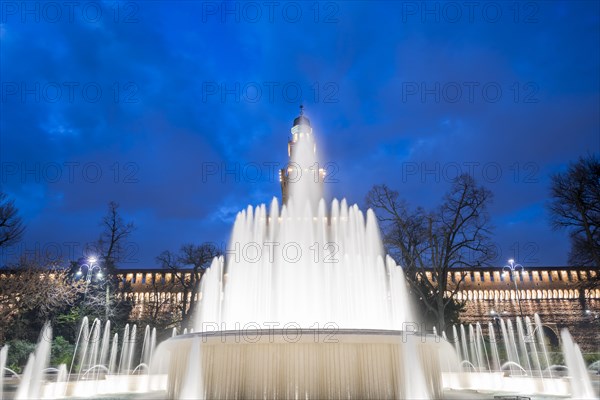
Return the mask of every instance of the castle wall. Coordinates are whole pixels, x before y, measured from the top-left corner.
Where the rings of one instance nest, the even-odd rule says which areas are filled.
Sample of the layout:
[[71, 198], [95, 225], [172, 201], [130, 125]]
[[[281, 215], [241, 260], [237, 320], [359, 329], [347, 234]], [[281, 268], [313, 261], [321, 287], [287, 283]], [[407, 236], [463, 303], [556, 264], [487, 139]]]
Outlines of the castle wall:
[[[461, 282], [457, 298], [466, 302], [466, 307], [460, 318], [463, 323], [474, 323], [479, 322], [485, 325], [496, 317], [514, 317], [521, 314], [519, 303], [524, 315], [539, 314], [543, 321], [556, 323], [557, 330], [567, 326], [585, 352], [600, 352], [600, 289], [586, 290], [583, 284], [590, 279], [596, 279], [599, 272], [588, 268], [558, 267], [534, 267], [523, 270], [505, 271], [497, 268], [460, 270], [449, 274], [448, 278], [451, 286]], [[183, 289], [179, 281], [191, 279], [191, 272], [183, 271], [178, 272], [158, 270], [124, 270], [118, 276], [123, 285], [127, 284], [132, 289], [129, 295], [136, 304], [132, 317], [140, 317], [145, 308], [165, 304], [180, 304], [183, 300]], [[16, 271], [0, 271], [0, 279], [10, 279], [15, 275]], [[188, 303], [192, 301], [191, 295], [187, 293]], [[426, 274], [428, 279], [433, 281], [432, 274]]]

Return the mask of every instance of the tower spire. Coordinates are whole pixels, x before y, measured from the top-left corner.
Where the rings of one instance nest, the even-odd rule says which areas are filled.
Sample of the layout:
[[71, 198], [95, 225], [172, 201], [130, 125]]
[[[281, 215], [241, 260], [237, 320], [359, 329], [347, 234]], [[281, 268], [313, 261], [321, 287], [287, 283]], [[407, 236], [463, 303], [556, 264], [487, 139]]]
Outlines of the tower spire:
[[[296, 133], [293, 129], [298, 126], [304, 125], [310, 129], [308, 130], [313, 130], [309, 128], [311, 127], [310, 120], [305, 116], [304, 115], [304, 107], [302, 104], [299, 106], [300, 110], [299, 115], [293, 120], [292, 134]], [[294, 140], [295, 141], [298, 139]]]

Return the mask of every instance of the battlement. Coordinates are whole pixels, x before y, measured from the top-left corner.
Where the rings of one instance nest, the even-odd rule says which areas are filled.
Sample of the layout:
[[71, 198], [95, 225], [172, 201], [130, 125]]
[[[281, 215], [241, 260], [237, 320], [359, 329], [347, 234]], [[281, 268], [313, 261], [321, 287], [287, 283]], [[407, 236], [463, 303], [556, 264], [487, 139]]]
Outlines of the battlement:
[[[460, 281], [460, 288], [456, 295], [457, 299], [470, 301], [485, 300], [511, 301], [516, 299], [525, 300], [548, 299], [577, 299], [583, 296], [588, 299], [600, 299], [600, 289], [584, 289], [582, 284], [589, 279], [597, 278], [598, 271], [591, 268], [565, 267], [531, 267], [512, 271], [499, 268], [478, 268], [458, 269], [448, 273], [449, 290]], [[192, 278], [192, 270], [177, 271], [153, 269], [143, 270], [120, 270], [117, 276], [121, 286], [130, 286], [131, 292], [129, 296], [137, 303], [143, 303], [157, 299], [175, 302], [183, 301], [184, 291], [182, 282], [190, 282]], [[0, 270], [0, 279], [9, 279], [19, 273], [14, 270]], [[435, 283], [434, 277], [429, 271], [424, 274], [430, 282]], [[191, 295], [188, 290], [187, 297], [188, 301], [192, 300]], [[202, 295], [195, 295], [195, 301]]]
[[[582, 283], [597, 276], [598, 272], [590, 268], [556, 267], [532, 267], [527, 269], [511, 271], [498, 268], [463, 269], [447, 273], [450, 288], [460, 282], [460, 289], [457, 295], [459, 299], [467, 300], [490, 299], [516, 299], [518, 290], [520, 299], [567, 299], [578, 298], [582, 289]], [[158, 270], [142, 270], [140, 271], [124, 271], [118, 275], [121, 282], [129, 284], [133, 292], [147, 292], [156, 291], [156, 287], [163, 288], [169, 287], [176, 290], [182, 280], [187, 281], [191, 280], [191, 272], [184, 271], [178, 272]], [[600, 298], [600, 288], [582, 293], [588, 298]], [[430, 272], [426, 272], [426, 277], [435, 284], [433, 276]]]

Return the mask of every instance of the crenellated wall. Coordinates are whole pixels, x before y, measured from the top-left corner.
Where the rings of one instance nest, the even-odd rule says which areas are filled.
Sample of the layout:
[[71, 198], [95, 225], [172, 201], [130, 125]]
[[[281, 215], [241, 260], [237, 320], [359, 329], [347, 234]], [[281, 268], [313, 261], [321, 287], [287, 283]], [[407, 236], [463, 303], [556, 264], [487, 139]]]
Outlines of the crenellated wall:
[[[600, 299], [600, 289], [588, 290], [582, 288], [582, 283], [598, 276], [598, 271], [587, 268], [557, 267], [535, 267], [526, 269], [513, 271], [494, 268], [488, 268], [461, 270], [448, 273], [448, 279], [451, 288], [460, 281], [460, 288], [457, 294], [457, 298], [463, 300], [516, 300], [518, 295], [520, 300], [551, 299], [576, 299], [582, 295], [587, 298]], [[432, 273], [426, 273], [427, 278], [433, 282]], [[584, 289], [584, 293], [579, 292]]]
[[[499, 268], [488, 268], [456, 270], [447, 275], [451, 287], [460, 281], [460, 288], [456, 295], [458, 300], [464, 300], [468, 302], [493, 302], [499, 304], [513, 304], [518, 301], [523, 302], [549, 300], [574, 300], [576, 304], [580, 304], [582, 297], [589, 300], [600, 299], [600, 289], [589, 290], [582, 288], [582, 283], [590, 279], [597, 277], [598, 271], [587, 268], [559, 267], [532, 267], [524, 269], [512, 271]], [[124, 270], [119, 276], [122, 282], [129, 284], [133, 292], [131, 296], [138, 305], [137, 312], [143, 309], [144, 303], [160, 301], [168, 301], [181, 302], [183, 295], [181, 291], [180, 279], [189, 280], [191, 277], [190, 272], [177, 272], [157, 270], [133, 271]], [[483, 315], [468, 311], [465, 317]], [[432, 273], [426, 273], [427, 278], [433, 282]], [[578, 314], [585, 311], [579, 306]], [[188, 302], [192, 296], [188, 294]]]
[[[589, 279], [597, 277], [598, 271], [590, 269], [562, 267], [537, 267], [528, 269], [512, 271], [506, 271], [499, 269], [480, 269], [458, 270], [447, 274], [451, 289], [460, 281], [460, 287], [456, 297], [461, 300], [498, 300], [502, 301], [550, 299], [576, 299], [583, 297], [590, 299], [600, 299], [600, 289], [584, 289], [582, 284]], [[180, 286], [179, 279], [190, 280], [191, 272], [169, 272], [158, 270], [147, 270], [145, 271], [123, 271], [119, 276], [121, 281], [130, 285], [134, 293], [161, 292], [161, 288], [169, 291], [164, 294], [169, 295]], [[426, 272], [427, 278], [433, 282], [432, 273]], [[148, 296], [135, 296], [142, 300]]]
[[[582, 288], [582, 284], [589, 279], [597, 278], [599, 272], [588, 268], [558, 267], [532, 267], [523, 270], [509, 271], [496, 268], [488, 268], [457, 270], [447, 274], [451, 290], [456, 283], [460, 281], [460, 288], [456, 297], [461, 300], [495, 300], [504, 301], [525, 300], [556, 299], [576, 299], [583, 297], [590, 299], [600, 299], [600, 288], [591, 290]], [[161, 293], [161, 297], [169, 298], [173, 297], [177, 301], [181, 301], [181, 279], [187, 281], [191, 280], [191, 272], [184, 271], [178, 272], [147, 269], [149, 270], [123, 270], [118, 276], [121, 283], [130, 285], [135, 301], [145, 301], [150, 293]], [[12, 270], [0, 271], [0, 279], [8, 279], [16, 273]], [[427, 278], [433, 282], [432, 273], [426, 272]]]
[[[516, 282], [519, 289], [530, 290], [557, 289], [570, 289], [578, 287], [584, 281], [597, 277], [598, 271], [588, 268], [558, 267], [533, 267], [521, 270], [509, 271], [495, 268], [463, 269], [448, 273], [448, 281], [455, 284], [461, 280], [463, 275], [465, 276], [461, 285], [461, 290], [513, 290]], [[132, 287], [143, 287], [150, 283], [167, 283], [172, 282], [176, 275], [185, 279], [191, 279], [191, 272], [176, 272], [150, 269], [148, 270], [123, 270], [119, 275], [120, 280], [131, 283]], [[433, 280], [431, 272], [425, 272], [428, 279]]]

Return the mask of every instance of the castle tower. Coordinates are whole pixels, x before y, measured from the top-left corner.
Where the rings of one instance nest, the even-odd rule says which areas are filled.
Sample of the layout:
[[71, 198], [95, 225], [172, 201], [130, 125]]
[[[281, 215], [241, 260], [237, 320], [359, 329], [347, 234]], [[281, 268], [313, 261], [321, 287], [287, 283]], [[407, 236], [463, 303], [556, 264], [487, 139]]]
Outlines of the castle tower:
[[[281, 169], [279, 175], [282, 194], [282, 203], [286, 204], [289, 198], [293, 186], [300, 187], [301, 182], [304, 187], [303, 190], [316, 190], [316, 198], [319, 199], [323, 196], [323, 185], [325, 173], [324, 169], [319, 164], [316, 150], [316, 146], [310, 121], [304, 114], [304, 108], [301, 104], [299, 116], [294, 119], [291, 131], [291, 136], [288, 142], [288, 154], [289, 160], [286, 168]], [[301, 154], [307, 147], [312, 154]]]

